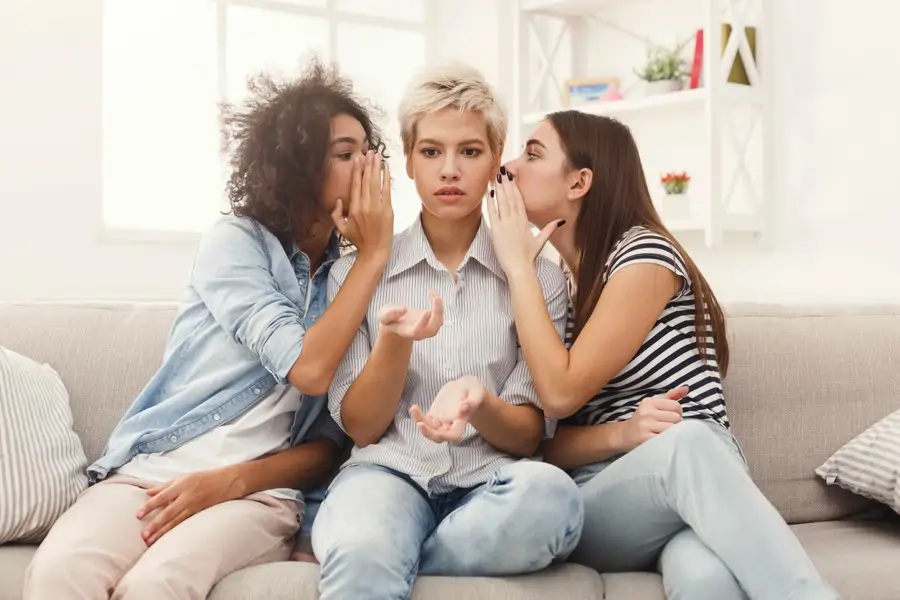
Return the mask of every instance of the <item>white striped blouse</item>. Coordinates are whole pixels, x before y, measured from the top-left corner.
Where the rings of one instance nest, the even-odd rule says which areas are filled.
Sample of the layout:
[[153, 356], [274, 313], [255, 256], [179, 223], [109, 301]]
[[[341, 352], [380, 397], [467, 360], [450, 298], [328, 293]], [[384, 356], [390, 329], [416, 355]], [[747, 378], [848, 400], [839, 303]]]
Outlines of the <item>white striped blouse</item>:
[[[457, 272], [457, 281], [436, 258], [418, 218], [411, 227], [395, 236], [392, 255], [373, 297], [363, 323], [335, 375], [329, 393], [329, 410], [342, 430], [341, 403], [349, 387], [362, 372], [378, 332], [378, 313], [384, 305], [392, 304], [424, 309], [429, 307], [428, 291], [434, 289], [442, 298], [445, 311], [444, 324], [435, 337], [415, 342], [406, 381], [393, 422], [378, 443], [363, 448], [355, 447], [344, 467], [361, 464], [380, 465], [409, 475], [429, 495], [439, 495], [456, 489], [474, 487], [487, 481], [495, 470], [518, 459], [493, 447], [469, 424], [460, 442], [436, 444], [421, 435], [408, 413], [410, 406], [416, 403], [426, 412], [439, 391], [448, 382], [469, 374], [478, 378], [486, 388], [511, 405], [540, 404], [530, 373], [519, 347], [505, 274], [495, 256], [488, 227], [484, 219]], [[541, 257], [535, 265], [548, 310], [561, 340], [566, 326], [568, 298], [565, 277], [558, 266]], [[355, 252], [337, 261], [331, 269], [328, 298], [331, 303], [355, 259]]]

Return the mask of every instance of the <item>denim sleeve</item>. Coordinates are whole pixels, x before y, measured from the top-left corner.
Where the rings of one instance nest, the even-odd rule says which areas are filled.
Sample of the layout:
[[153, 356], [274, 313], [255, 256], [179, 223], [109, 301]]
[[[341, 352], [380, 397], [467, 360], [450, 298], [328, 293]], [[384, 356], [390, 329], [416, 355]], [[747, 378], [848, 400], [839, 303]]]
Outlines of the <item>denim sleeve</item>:
[[300, 311], [279, 289], [270, 270], [270, 260], [262, 235], [250, 221], [240, 222], [237, 217], [220, 221], [206, 234], [201, 242], [191, 273], [191, 285], [219, 325], [236, 341], [244, 345], [259, 356], [264, 367], [281, 383], [287, 383], [287, 375], [301, 353], [305, 331]]
[[[560, 268], [545, 259], [541, 258], [536, 265], [537, 273], [549, 315], [561, 340], [564, 338], [567, 321], [568, 297], [565, 277]], [[520, 347], [518, 353], [518, 362], [497, 396], [512, 405], [532, 404], [540, 408], [541, 402], [538, 396], [529, 370]], [[555, 423], [548, 420], [545, 424], [545, 435], [550, 435], [555, 429]]]
[[[371, 352], [371, 346], [368, 327], [366, 318], [364, 318], [347, 351], [337, 369], [330, 385], [328, 393], [328, 407], [332, 419], [342, 431], [346, 432], [341, 416], [341, 408], [344, 397], [351, 385], [361, 373]], [[343, 283], [355, 259], [354, 255], [350, 255], [341, 259], [334, 264], [330, 272], [328, 288], [328, 304], [333, 301], [340, 287]]]

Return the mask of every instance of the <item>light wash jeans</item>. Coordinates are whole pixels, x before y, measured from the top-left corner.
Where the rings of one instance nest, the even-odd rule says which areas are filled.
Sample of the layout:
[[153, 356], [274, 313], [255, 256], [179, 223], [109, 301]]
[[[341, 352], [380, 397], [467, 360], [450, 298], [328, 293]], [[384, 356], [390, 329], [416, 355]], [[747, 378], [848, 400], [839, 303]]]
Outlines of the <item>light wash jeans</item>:
[[581, 540], [570, 560], [604, 572], [658, 570], [662, 575], [668, 600], [834, 600], [840, 596], [823, 581], [792, 531], [752, 481], [738, 443], [727, 429], [712, 421], [688, 419], [618, 458], [576, 469], [571, 474], [580, 487], [585, 504], [585, 524]]
[[472, 489], [461, 489], [431, 499], [406, 476], [386, 468], [360, 465], [346, 468], [336, 477], [320, 507], [312, 529], [312, 547], [321, 565], [320, 600], [408, 600], [417, 574], [460, 576], [502, 576], [536, 571], [567, 558], [577, 544], [583, 526], [583, 506], [577, 486], [565, 472], [548, 464], [526, 459], [500, 468], [487, 483]]

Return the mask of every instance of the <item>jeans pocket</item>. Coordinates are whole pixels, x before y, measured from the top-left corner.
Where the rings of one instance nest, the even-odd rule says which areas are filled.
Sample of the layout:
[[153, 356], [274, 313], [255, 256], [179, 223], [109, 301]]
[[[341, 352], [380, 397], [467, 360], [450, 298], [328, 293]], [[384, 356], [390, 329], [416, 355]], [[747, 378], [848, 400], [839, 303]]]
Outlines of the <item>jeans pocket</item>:
[[733, 445], [742, 461], [744, 463], [745, 467], [749, 468], [746, 456], [737, 438], [730, 430], [729, 435]]

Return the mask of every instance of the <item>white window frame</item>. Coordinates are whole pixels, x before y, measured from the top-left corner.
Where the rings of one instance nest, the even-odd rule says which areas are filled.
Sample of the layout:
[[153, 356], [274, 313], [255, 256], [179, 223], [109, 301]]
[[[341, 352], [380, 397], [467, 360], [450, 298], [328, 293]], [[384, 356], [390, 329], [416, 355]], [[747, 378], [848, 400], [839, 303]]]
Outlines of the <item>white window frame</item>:
[[[348, 23], [422, 34], [425, 41], [426, 64], [432, 64], [435, 53], [435, 46], [438, 6], [436, 0], [421, 0], [425, 5], [425, 18], [422, 22], [408, 21], [351, 12], [337, 8], [338, 0], [327, 0], [324, 8], [304, 5], [286, 0], [205, 0], [216, 3], [216, 35], [217, 101], [228, 101], [227, 50], [227, 28], [228, 8], [232, 6], [255, 8], [290, 14], [328, 19], [329, 25], [329, 62], [338, 54], [337, 32], [339, 23]], [[202, 232], [114, 227], [106, 225], [103, 212], [105, 197], [101, 198], [99, 215], [100, 227], [99, 237], [102, 242], [122, 244], [155, 244], [195, 246], [203, 236]]]

